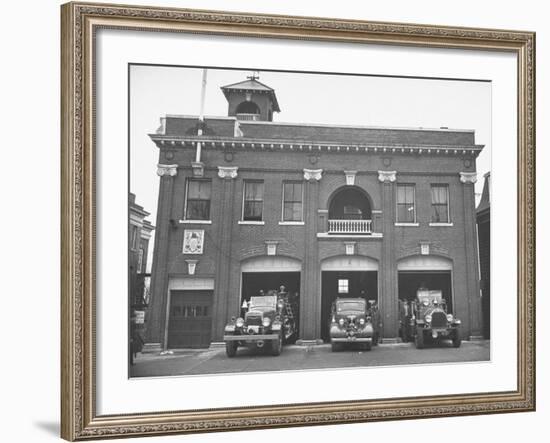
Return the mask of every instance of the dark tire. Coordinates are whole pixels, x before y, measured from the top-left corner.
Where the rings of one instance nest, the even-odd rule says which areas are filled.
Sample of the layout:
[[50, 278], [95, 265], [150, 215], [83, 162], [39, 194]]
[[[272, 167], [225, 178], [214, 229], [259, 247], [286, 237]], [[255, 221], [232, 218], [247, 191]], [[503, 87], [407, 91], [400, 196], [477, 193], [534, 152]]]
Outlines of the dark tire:
[[332, 342], [331, 344], [331, 348], [332, 352], [339, 352], [341, 349], [341, 345], [340, 343], [336, 343]]
[[226, 355], [230, 358], [231, 358], [235, 357], [237, 350], [238, 346], [238, 342], [234, 341], [230, 341], [226, 342]]
[[379, 334], [377, 333], [375, 333], [373, 337], [373, 341], [372, 344], [373, 346], [377, 346], [379, 343]]
[[271, 353], [273, 356], [277, 356], [281, 354], [282, 350], [282, 339], [280, 335], [279, 338], [271, 341]]
[[458, 348], [461, 346], [461, 338], [459, 330], [457, 329], [454, 334], [453, 336], [453, 340], [452, 341], [453, 347]]
[[418, 329], [417, 332], [415, 339], [415, 345], [417, 349], [423, 349], [425, 345], [424, 342], [424, 334], [422, 330], [423, 329]]

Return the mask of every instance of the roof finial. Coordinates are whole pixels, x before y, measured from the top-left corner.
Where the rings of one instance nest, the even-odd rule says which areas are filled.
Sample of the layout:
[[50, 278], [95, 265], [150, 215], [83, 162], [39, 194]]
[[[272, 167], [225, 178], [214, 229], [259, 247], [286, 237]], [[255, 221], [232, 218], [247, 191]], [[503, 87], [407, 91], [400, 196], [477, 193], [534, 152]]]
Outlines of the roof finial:
[[252, 75], [251, 76], [247, 76], [247, 79], [254, 81], [258, 79], [259, 79], [259, 71], [252, 71]]

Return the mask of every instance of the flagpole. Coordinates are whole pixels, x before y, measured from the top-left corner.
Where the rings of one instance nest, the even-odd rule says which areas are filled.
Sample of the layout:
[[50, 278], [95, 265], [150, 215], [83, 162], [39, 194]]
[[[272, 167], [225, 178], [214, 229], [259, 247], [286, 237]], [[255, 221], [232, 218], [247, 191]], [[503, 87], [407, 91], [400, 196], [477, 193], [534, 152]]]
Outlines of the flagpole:
[[[202, 78], [201, 96], [200, 103], [199, 123], [198, 128], [198, 132], [197, 134], [199, 137], [203, 135], [204, 113], [205, 98], [207, 79], [207, 69], [203, 69]], [[201, 150], [202, 148], [200, 139], [197, 143], [196, 155], [195, 162], [200, 163], [201, 161]]]

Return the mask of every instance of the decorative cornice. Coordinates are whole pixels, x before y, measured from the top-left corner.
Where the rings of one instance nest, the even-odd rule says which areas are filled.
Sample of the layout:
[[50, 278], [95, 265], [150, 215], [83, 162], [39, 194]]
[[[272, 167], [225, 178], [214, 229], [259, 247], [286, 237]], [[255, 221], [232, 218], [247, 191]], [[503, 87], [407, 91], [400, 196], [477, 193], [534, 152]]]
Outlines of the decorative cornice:
[[[470, 155], [476, 157], [483, 149], [484, 145], [450, 145], [394, 144], [353, 144], [334, 142], [329, 143], [324, 141], [282, 140], [237, 137], [213, 138], [184, 135], [171, 135], [149, 134], [150, 138], [160, 147], [179, 148], [195, 148], [198, 141], [209, 149], [230, 150], [237, 151], [241, 150], [270, 151], [277, 152], [283, 150], [313, 154], [318, 154], [322, 152], [327, 152], [345, 154], [359, 154], [428, 155], [439, 156], [452, 155], [461, 157]], [[314, 160], [312, 164], [318, 162]]]
[[162, 176], [160, 177], [167, 176], [173, 177], [177, 175], [177, 171], [178, 165], [176, 164], [170, 165], [162, 164], [158, 164], [157, 167], [157, 175]]
[[304, 179], [307, 181], [315, 180], [316, 181], [320, 181], [322, 177], [323, 169], [308, 169], [304, 168], [303, 171], [304, 175]]
[[396, 181], [396, 171], [380, 171], [379, 169], [378, 174], [378, 178], [380, 182], [385, 183], [392, 183]]
[[227, 167], [223, 166], [218, 166], [218, 176], [223, 179], [233, 179], [237, 177], [238, 173], [238, 167], [236, 166]]
[[475, 184], [477, 181], [477, 173], [475, 172], [460, 172], [460, 181], [465, 184]]

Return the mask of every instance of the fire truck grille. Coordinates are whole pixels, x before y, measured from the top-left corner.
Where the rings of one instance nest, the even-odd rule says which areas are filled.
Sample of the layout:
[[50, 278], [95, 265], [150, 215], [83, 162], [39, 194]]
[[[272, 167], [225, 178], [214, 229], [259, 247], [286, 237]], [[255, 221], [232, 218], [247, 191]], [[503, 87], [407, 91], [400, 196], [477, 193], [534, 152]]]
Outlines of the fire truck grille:
[[260, 326], [262, 323], [262, 316], [261, 314], [255, 315], [250, 315], [250, 314], [246, 316], [246, 324], [249, 325], [255, 325]]
[[432, 313], [432, 327], [446, 327], [447, 325], [447, 321], [446, 314], [441, 311], [437, 311]]

